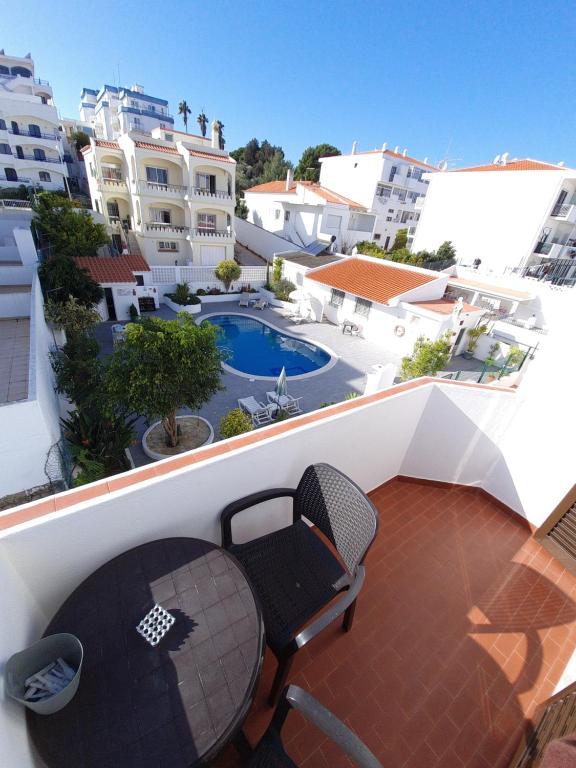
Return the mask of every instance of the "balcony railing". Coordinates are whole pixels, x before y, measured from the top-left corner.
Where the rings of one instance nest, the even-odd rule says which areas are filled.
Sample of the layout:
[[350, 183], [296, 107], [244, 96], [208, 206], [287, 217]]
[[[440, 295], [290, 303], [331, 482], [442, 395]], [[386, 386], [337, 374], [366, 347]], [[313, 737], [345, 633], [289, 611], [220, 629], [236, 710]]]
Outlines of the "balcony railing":
[[176, 233], [184, 233], [189, 231], [189, 227], [174, 224], [170, 223], [158, 222], [146, 222], [145, 226], [147, 231], [165, 232]]
[[31, 81], [35, 84], [40, 85], [44, 85], [50, 87], [49, 81], [44, 80], [31, 77], [27, 77], [20, 75], [1, 73], [0, 78], [5, 79], [14, 79], [20, 76], [26, 79]]
[[38, 157], [34, 155], [26, 154], [22, 154], [15, 157], [15, 159], [24, 160], [29, 160], [39, 162], [44, 162], [61, 164], [63, 159], [59, 158], [43, 157]]
[[9, 127], [8, 132], [12, 135], [46, 139], [53, 140], [60, 140], [61, 136], [55, 133], [43, 132], [35, 133], [25, 129], [21, 129], [15, 130]]
[[[28, 177], [19, 177], [16, 179], [9, 179], [4, 176], [0, 176], [0, 183], [23, 184], [28, 184], [32, 183], [32, 179]], [[40, 181], [35, 183], [41, 183]]]
[[190, 187], [190, 194], [196, 196], [205, 198], [220, 199], [231, 201], [232, 197], [228, 192], [216, 190], [217, 191], [211, 191], [203, 188], [195, 187]]
[[552, 217], [559, 219], [563, 221], [574, 223], [576, 222], [576, 205], [572, 204], [563, 204], [555, 206], [551, 214]]
[[196, 227], [191, 230], [191, 235], [194, 237], [221, 238], [227, 238], [233, 236], [232, 230], [230, 229], [219, 230], [202, 227]]
[[126, 180], [122, 178], [110, 177], [102, 177], [98, 179], [98, 187], [104, 187], [120, 189], [127, 189]]
[[140, 191], [147, 191], [181, 195], [186, 194], [187, 190], [186, 186], [170, 184], [164, 184], [147, 181], [140, 184]]

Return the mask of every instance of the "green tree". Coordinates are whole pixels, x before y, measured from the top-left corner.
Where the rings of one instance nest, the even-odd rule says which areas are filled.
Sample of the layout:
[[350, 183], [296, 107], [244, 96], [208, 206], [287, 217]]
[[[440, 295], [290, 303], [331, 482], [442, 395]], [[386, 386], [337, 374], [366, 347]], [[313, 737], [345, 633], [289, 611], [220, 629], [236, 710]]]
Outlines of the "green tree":
[[424, 376], [434, 376], [446, 366], [451, 354], [451, 336], [449, 332], [432, 341], [421, 335], [416, 341], [411, 355], [405, 356], [402, 360], [400, 376], [403, 381]]
[[229, 153], [237, 161], [236, 172], [236, 193], [240, 194], [250, 187], [266, 182], [285, 178], [288, 170], [293, 166], [285, 157], [284, 152], [280, 146], [275, 146], [266, 140], [260, 142], [255, 138], [249, 141], [246, 145]]
[[442, 260], [451, 260], [455, 262], [456, 258], [456, 250], [451, 241], [444, 241], [438, 248], [436, 252], [436, 256]]
[[407, 228], [402, 228], [397, 231], [393, 245], [390, 251], [395, 251], [406, 248], [408, 232]]
[[126, 326], [126, 339], [118, 345], [110, 358], [106, 373], [107, 391], [114, 401], [127, 409], [149, 419], [160, 418], [166, 434], [168, 444], [173, 447], [179, 443], [176, 416], [177, 409], [184, 406], [196, 411], [221, 388], [221, 356], [216, 343], [218, 329], [208, 322], [197, 326], [190, 315], [181, 312], [176, 320], [165, 320], [155, 317], [143, 318], [139, 323]]
[[80, 407], [92, 408], [103, 395], [104, 373], [103, 365], [98, 356], [99, 348], [97, 341], [93, 337], [86, 334], [70, 337], [63, 348], [52, 353], [52, 364], [55, 374], [57, 392], [64, 395], [73, 403]]
[[74, 146], [78, 153], [84, 147], [90, 145], [90, 137], [83, 131], [79, 130], [71, 133], [69, 139], [70, 143]]
[[74, 202], [60, 195], [53, 193], [46, 192], [39, 194], [33, 206], [34, 216], [34, 224], [43, 242], [50, 246], [50, 254], [59, 257], [68, 257], [95, 256], [99, 248], [109, 243], [110, 239], [103, 224], [95, 222], [89, 211], [78, 208]]
[[219, 149], [224, 151], [225, 145], [225, 139], [223, 134], [224, 124], [219, 120], [215, 121], [218, 138]]
[[179, 103], [178, 108], [178, 112], [182, 117], [185, 128], [186, 133], [188, 133], [188, 116], [192, 113], [185, 99]]
[[240, 194], [236, 194], [235, 215], [239, 218], [246, 220], [248, 216], [249, 209], [244, 199]]
[[294, 178], [298, 180], [302, 180], [318, 182], [320, 174], [320, 164], [319, 159], [323, 157], [341, 155], [341, 151], [332, 145], [328, 144], [320, 144], [320, 145], [308, 147], [303, 153], [298, 164], [295, 169]]
[[47, 320], [64, 329], [68, 338], [71, 338], [85, 333], [99, 323], [101, 319], [97, 311], [91, 307], [81, 303], [73, 296], [69, 296], [66, 302], [59, 302], [49, 297], [44, 309], [44, 313]]
[[91, 277], [86, 270], [79, 267], [72, 258], [65, 256], [60, 256], [49, 259], [41, 264], [38, 271], [44, 294], [47, 299], [59, 304], [67, 304], [72, 296], [81, 305], [85, 307], [92, 307], [103, 298], [103, 290]]
[[202, 136], [205, 137], [207, 128], [208, 120], [207, 116], [205, 114], [203, 110], [197, 117], [197, 123], [199, 126]]
[[281, 280], [283, 268], [284, 260], [282, 257], [278, 256], [274, 259], [272, 278], [273, 284], [277, 283]]
[[214, 270], [216, 278], [222, 282], [225, 288], [225, 291], [228, 292], [232, 283], [240, 278], [242, 273], [241, 268], [233, 259], [226, 259], [218, 263]]
[[229, 411], [220, 421], [220, 434], [224, 439], [248, 432], [253, 430], [253, 426], [251, 418], [238, 407]]

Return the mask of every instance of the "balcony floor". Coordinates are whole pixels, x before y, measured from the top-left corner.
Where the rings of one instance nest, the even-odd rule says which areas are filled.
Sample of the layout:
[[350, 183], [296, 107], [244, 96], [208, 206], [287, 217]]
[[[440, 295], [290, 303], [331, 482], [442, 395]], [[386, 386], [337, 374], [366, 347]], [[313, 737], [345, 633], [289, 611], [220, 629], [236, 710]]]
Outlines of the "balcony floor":
[[[438, 487], [416, 482], [394, 480], [376, 490], [371, 496], [380, 511], [380, 531], [367, 560], [367, 579], [351, 633], [343, 634], [338, 627], [330, 630], [296, 658], [291, 680], [314, 694], [362, 738], [387, 768], [432, 768], [436, 766], [494, 768], [507, 765], [535, 705], [551, 695], [576, 643], [576, 581], [532, 539], [528, 525], [473, 489]], [[320, 768], [351, 765], [321, 734], [292, 712], [284, 730], [288, 750], [299, 765]], [[265, 702], [275, 668], [274, 658], [268, 652], [256, 702], [245, 726], [251, 742], [259, 737], [272, 715]], [[232, 746], [217, 763], [219, 767], [240, 765]]]

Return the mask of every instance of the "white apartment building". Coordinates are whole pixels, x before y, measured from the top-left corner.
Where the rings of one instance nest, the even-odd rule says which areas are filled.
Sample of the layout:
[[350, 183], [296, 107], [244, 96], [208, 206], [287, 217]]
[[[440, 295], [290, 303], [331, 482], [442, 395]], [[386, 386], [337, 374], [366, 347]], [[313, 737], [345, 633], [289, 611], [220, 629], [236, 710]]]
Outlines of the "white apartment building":
[[576, 170], [564, 166], [528, 159], [508, 160], [506, 155], [498, 156], [491, 164], [430, 174], [428, 179], [430, 184], [413, 245], [414, 250], [436, 248], [446, 239], [453, 243], [462, 262], [470, 265], [477, 259], [481, 260], [480, 270], [500, 274], [514, 270], [537, 277], [557, 275], [556, 280], [561, 283], [573, 281], [576, 273], [576, 264], [572, 266], [576, 250]]
[[47, 190], [65, 189], [68, 170], [63, 158], [57, 110], [54, 104], [52, 88], [48, 82], [35, 77], [34, 63], [29, 53], [26, 57], [7, 56], [2, 49], [0, 55], [0, 187], [15, 188], [21, 185], [40, 187]]
[[99, 91], [83, 87], [79, 109], [81, 121], [93, 126], [95, 134], [98, 138], [114, 140], [122, 134], [132, 131], [150, 133], [156, 128], [169, 129], [173, 127], [174, 119], [169, 113], [168, 100], [146, 95], [143, 86], [135, 84], [130, 88], [104, 85]]
[[86, 169], [83, 156], [76, 148], [75, 142], [72, 138], [73, 133], [82, 132], [90, 137], [94, 135], [94, 128], [89, 124], [73, 118], [60, 118], [59, 129], [62, 141], [63, 158], [68, 168], [68, 179], [71, 192], [80, 192], [84, 194], [89, 194], [89, 190]]
[[267, 183], [246, 190], [245, 199], [249, 210], [248, 221], [289, 239], [297, 245], [317, 249], [316, 244], [333, 245], [337, 250], [349, 252], [358, 241], [371, 240], [387, 249], [393, 244], [397, 231], [403, 228], [409, 229], [409, 244], [419, 217], [416, 203], [427, 194], [428, 182], [422, 174], [436, 170], [433, 166], [408, 156], [407, 150], [389, 150], [385, 143], [380, 150], [357, 152], [355, 143], [350, 154], [321, 158], [320, 182], [293, 181], [289, 174], [287, 180]]
[[92, 138], [90, 145], [83, 149], [93, 207], [106, 217], [115, 247], [120, 252], [142, 253], [150, 265], [215, 265], [225, 258], [232, 259], [234, 254], [235, 161], [224, 151], [219, 149], [219, 134], [214, 121], [211, 139], [155, 127], [148, 138], [136, 132], [121, 133], [116, 140]]

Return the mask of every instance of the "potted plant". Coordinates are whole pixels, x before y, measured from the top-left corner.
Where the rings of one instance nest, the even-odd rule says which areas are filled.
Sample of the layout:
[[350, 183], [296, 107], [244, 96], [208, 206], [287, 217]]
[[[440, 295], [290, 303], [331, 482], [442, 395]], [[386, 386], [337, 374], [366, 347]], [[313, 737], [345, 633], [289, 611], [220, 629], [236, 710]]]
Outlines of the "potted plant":
[[468, 330], [468, 345], [467, 349], [462, 356], [466, 359], [470, 359], [473, 357], [478, 345], [479, 338], [487, 332], [488, 328], [487, 324], [482, 324]]
[[201, 310], [201, 299], [196, 295], [191, 294], [187, 283], [181, 283], [176, 285], [176, 291], [165, 295], [164, 299], [166, 304], [175, 312], [186, 312], [189, 314], [198, 314]]

